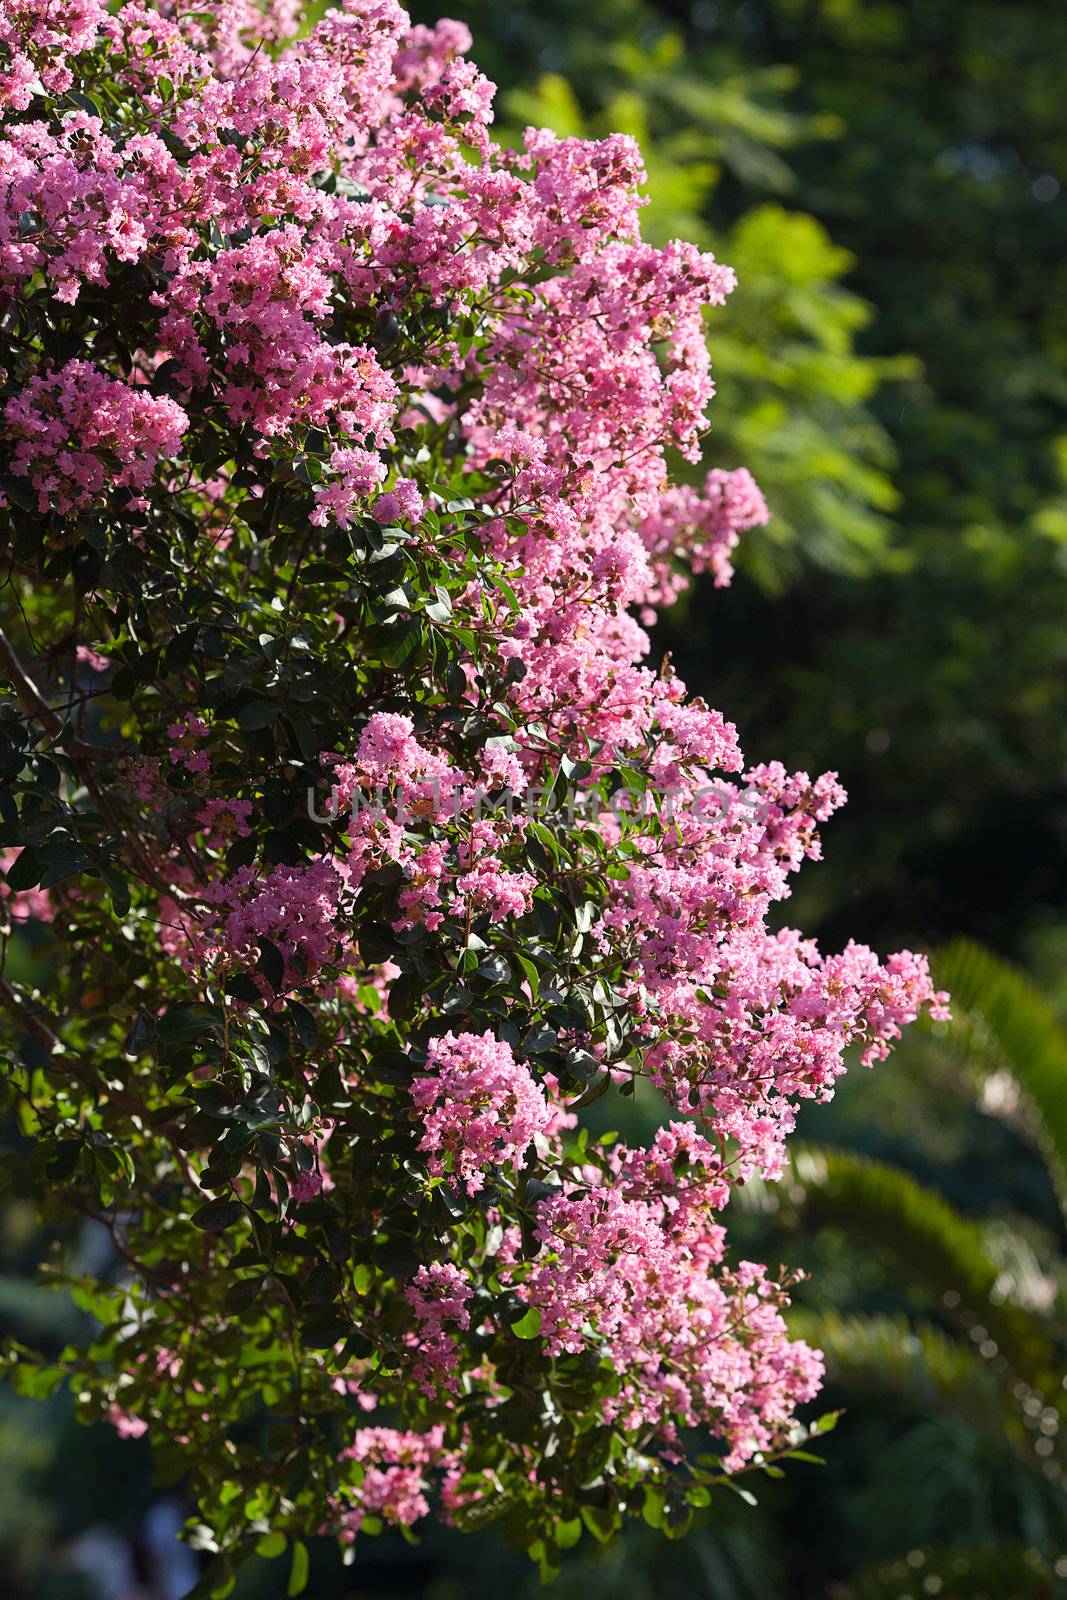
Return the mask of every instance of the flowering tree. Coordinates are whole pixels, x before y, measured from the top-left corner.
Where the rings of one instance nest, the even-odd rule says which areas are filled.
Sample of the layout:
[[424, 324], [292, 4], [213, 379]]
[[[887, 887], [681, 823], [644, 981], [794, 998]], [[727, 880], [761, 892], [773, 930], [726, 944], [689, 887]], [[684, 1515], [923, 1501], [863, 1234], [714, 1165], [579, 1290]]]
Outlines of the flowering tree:
[[[124, 1267], [116, 1282], [67, 1277], [97, 1331], [51, 1365], [17, 1345], [8, 1360], [21, 1390], [43, 1395], [69, 1376], [81, 1415], [152, 1436], [162, 1479], [187, 1476], [200, 1508], [193, 1542], [218, 1553], [205, 1586], [222, 1594], [245, 1553], [294, 1551], [290, 1593], [303, 1585], [308, 1532], [354, 1537], [437, 1514], [466, 1529], [494, 1518], [549, 1571], [585, 1528], [604, 1539], [634, 1512], [675, 1533], [720, 1480], [788, 1453], [806, 1436], [794, 1409], [818, 1390], [820, 1361], [783, 1323], [787, 1284], [728, 1256], [721, 1218], [733, 1183], [778, 1170], [798, 1098], [829, 1096], [850, 1043], [873, 1061], [934, 996], [924, 960], [851, 947], [833, 958], [764, 920], [843, 796], [836, 779], [743, 765], [733, 726], [648, 665], [643, 621], [677, 592], [683, 562], [728, 582], [730, 548], [767, 511], [746, 471], [712, 472], [700, 490], [668, 486], [669, 451], [695, 461], [711, 390], [703, 315], [732, 289], [731, 271], [691, 246], [639, 241], [640, 156], [629, 138], [590, 143], [531, 130], [517, 153], [490, 143], [492, 88], [466, 60], [462, 26], [412, 27], [394, 0], [352, 0], [307, 29], [291, 1], [220, 0], [194, 10], [80, 0], [9, 0], [0, 13], [3, 505], [6, 704], [0, 705], [0, 800], [7, 922], [51, 925], [45, 993], [0, 974], [11, 1141], [4, 1181], [51, 1220], [82, 1215], [107, 1228]], [[644, 1149], [588, 1135], [581, 1108], [642, 1078], [663, 1093], [673, 1117]]]

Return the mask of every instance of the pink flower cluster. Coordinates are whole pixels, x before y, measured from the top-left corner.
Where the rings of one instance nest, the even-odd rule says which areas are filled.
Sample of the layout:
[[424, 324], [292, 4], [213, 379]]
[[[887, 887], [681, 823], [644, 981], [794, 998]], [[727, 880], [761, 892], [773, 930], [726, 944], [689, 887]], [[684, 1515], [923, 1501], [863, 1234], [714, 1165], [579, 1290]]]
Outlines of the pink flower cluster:
[[189, 422], [184, 411], [173, 400], [111, 378], [86, 361], [74, 359], [57, 371], [34, 378], [5, 404], [4, 415], [13, 445], [11, 472], [29, 478], [37, 496], [38, 509], [70, 514], [98, 502], [114, 489], [146, 490], [160, 462], [176, 455]]
[[416, 525], [425, 511], [425, 502], [414, 481], [400, 477], [389, 492], [378, 497], [372, 508], [375, 519], [384, 524], [403, 518]]
[[376, 1516], [395, 1526], [409, 1526], [429, 1513], [429, 1474], [435, 1468], [456, 1469], [456, 1457], [443, 1448], [443, 1428], [434, 1428], [423, 1434], [384, 1427], [369, 1427], [356, 1430], [353, 1442], [342, 1454], [340, 1459], [358, 1464], [362, 1480], [351, 1503], [338, 1505], [340, 1538], [352, 1543], [367, 1516]]
[[[640, 530], [655, 580], [645, 599], [649, 608], [670, 605], [689, 584], [680, 562], [694, 573], [711, 571], [716, 587], [728, 586], [734, 572], [730, 558], [742, 533], [769, 522], [769, 512], [763, 496], [748, 470], [740, 469], [729, 472], [716, 468], [707, 474], [702, 491], [685, 484], [665, 491], [654, 511], [643, 522]], [[649, 621], [655, 615], [648, 610]]]
[[276, 866], [262, 879], [253, 868], [239, 868], [226, 884], [210, 885], [206, 895], [222, 909], [221, 925], [210, 936], [209, 949], [229, 957], [247, 955], [266, 938], [283, 954], [286, 966], [285, 985], [302, 983], [336, 955], [340, 934], [338, 912], [345, 885], [343, 877], [329, 861], [322, 860], [303, 867]]
[[784, 1296], [760, 1266], [745, 1262], [732, 1274], [721, 1267], [726, 1232], [714, 1218], [726, 1197], [719, 1156], [691, 1126], [674, 1124], [660, 1130], [650, 1150], [623, 1151], [616, 1160], [613, 1181], [549, 1198], [539, 1208], [538, 1236], [544, 1249], [522, 1286], [522, 1297], [538, 1309], [549, 1353], [579, 1352], [587, 1347], [591, 1327], [597, 1344], [622, 1380], [619, 1392], [605, 1406], [605, 1419], [630, 1428], [653, 1428], [664, 1450], [674, 1446], [678, 1428], [704, 1422], [726, 1444], [725, 1469], [742, 1467], [756, 1451], [773, 1448], [777, 1431], [789, 1424], [797, 1406], [818, 1391], [823, 1362], [803, 1341], [789, 1340], [781, 1313]]
[[458, 769], [442, 751], [434, 751], [416, 737], [411, 717], [378, 711], [368, 719], [353, 761], [329, 761], [333, 777], [332, 804], [336, 810], [353, 809], [347, 867], [351, 884], [357, 890], [368, 872], [392, 863], [403, 866], [408, 881], [399, 898], [398, 928], [421, 923], [432, 931], [442, 923], [446, 903], [456, 916], [486, 912], [495, 923], [528, 911], [536, 881], [529, 872], [510, 866], [505, 858], [522, 839], [522, 822], [505, 815], [474, 819], [452, 850], [437, 841], [420, 847], [402, 826], [405, 818], [432, 820], [470, 818], [490, 788], [524, 787], [523, 765], [500, 749], [487, 750], [480, 776]]
[[487, 1032], [481, 1035], [448, 1033], [431, 1041], [427, 1051], [428, 1074], [415, 1078], [410, 1091], [424, 1130], [418, 1147], [429, 1154], [429, 1168], [433, 1174], [454, 1176], [472, 1196], [484, 1186], [487, 1171], [509, 1164], [518, 1168], [531, 1144], [551, 1126], [551, 1115], [544, 1093], [525, 1066], [516, 1061], [509, 1046]]
[[44, 7], [34, 0], [11, 0], [0, 15], [0, 107], [23, 111], [31, 104], [36, 82], [53, 94], [65, 93], [73, 81], [67, 59], [92, 46], [106, 14], [99, 0], [52, 0]]
[[209, 733], [208, 725], [195, 714], [190, 714], [180, 720], [168, 725], [167, 731], [171, 744], [168, 754], [171, 766], [181, 765], [188, 773], [195, 776], [208, 774], [210, 767], [210, 758], [207, 751], [199, 748], [200, 741]]
[[[203, 906], [189, 905], [167, 895], [160, 900], [160, 940], [167, 954], [192, 974], [202, 976], [219, 968], [226, 970], [260, 966], [256, 982], [268, 1000], [315, 977], [323, 967], [338, 962], [351, 943], [340, 912], [347, 888], [342, 870], [325, 858], [303, 867], [275, 866], [263, 877], [252, 867], [240, 867], [227, 879], [214, 878], [203, 887]], [[214, 843], [248, 835], [246, 801], [209, 801], [199, 816], [201, 826], [210, 828]], [[282, 959], [281, 973], [268, 980], [261, 961], [264, 941], [272, 945]]]
[[120, 1438], [125, 1439], [134, 1439], [142, 1437], [148, 1432], [148, 1423], [142, 1418], [128, 1413], [116, 1404], [111, 1407], [108, 1413], [108, 1420], [115, 1428]]
[[466, 1306], [473, 1293], [473, 1286], [463, 1272], [451, 1263], [438, 1263], [419, 1268], [405, 1292], [417, 1324], [418, 1332], [409, 1340], [417, 1353], [413, 1376], [427, 1394], [434, 1396], [442, 1389], [454, 1392], [458, 1386], [455, 1370], [457, 1363], [457, 1345], [452, 1331], [461, 1332], [470, 1328], [470, 1314]]
[[[369, 348], [324, 339], [316, 326], [328, 320], [332, 282], [322, 251], [310, 251], [303, 229], [290, 224], [236, 247], [220, 250], [210, 265], [191, 263], [183, 276], [179, 293], [172, 288], [162, 326], [164, 338], [190, 381], [206, 378], [212, 353], [225, 379], [220, 396], [234, 421], [248, 424], [264, 437], [285, 433], [299, 423], [320, 427], [336, 426], [380, 446], [392, 442], [390, 423], [396, 406], [397, 388]], [[350, 451], [336, 450], [332, 462], [343, 479]]]
[[251, 802], [232, 798], [214, 798], [209, 800], [198, 814], [198, 821], [200, 825], [214, 842], [235, 837], [250, 837], [252, 830], [248, 822], [253, 810]]

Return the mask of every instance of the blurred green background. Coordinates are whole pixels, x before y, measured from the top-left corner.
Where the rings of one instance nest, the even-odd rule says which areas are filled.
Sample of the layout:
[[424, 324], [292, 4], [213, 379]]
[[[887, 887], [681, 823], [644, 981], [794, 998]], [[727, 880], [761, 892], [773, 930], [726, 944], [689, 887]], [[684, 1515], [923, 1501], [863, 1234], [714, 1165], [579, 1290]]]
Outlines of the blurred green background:
[[[841, 772], [851, 804], [825, 831], [826, 860], [804, 871], [787, 916], [832, 946], [848, 938], [941, 951], [962, 935], [1027, 971], [1025, 982], [968, 945], [942, 955], [942, 969], [961, 996], [959, 1025], [919, 1033], [886, 1068], [851, 1074], [833, 1104], [804, 1112], [794, 1172], [779, 1190], [746, 1192], [732, 1222], [734, 1246], [756, 1259], [804, 1266], [813, 1276], [798, 1294], [798, 1327], [828, 1350], [827, 1404], [846, 1408], [822, 1466], [798, 1464], [756, 1486], [758, 1506], [723, 1495], [683, 1545], [639, 1527], [615, 1548], [575, 1551], [555, 1591], [561, 1600], [882, 1600], [1011, 1600], [1067, 1594], [1064, 1288], [1063, 1164], [1067, 1153], [1067, 720], [1063, 709], [1067, 632], [1067, 10], [1025, 0], [474, 0], [443, 5], [473, 30], [475, 60], [498, 82], [501, 136], [534, 121], [567, 133], [633, 132], [651, 174], [646, 235], [697, 239], [737, 268], [741, 287], [708, 324], [718, 389], [704, 465], [749, 466], [772, 504], [772, 525], [747, 538], [730, 591], [698, 581], [654, 635], [689, 685], [737, 722], [748, 757]], [[8, 1395], [0, 1403], [0, 1588], [21, 1600], [180, 1600], [196, 1569], [174, 1551], [181, 1490], [154, 1490], [144, 1444], [77, 1428], [61, 1395], [44, 1405]], [[456, 1600], [536, 1592], [536, 1577], [494, 1539], [432, 1535], [417, 1547], [367, 1540], [347, 1570], [327, 1544], [315, 1549], [310, 1595], [327, 1600], [381, 1595]], [[59, 1345], [76, 1313], [32, 1282], [41, 1243], [32, 1215], [11, 1208], [0, 1223], [0, 1325]], [[241, 1580], [238, 1600], [273, 1600], [286, 1592], [284, 1565], [259, 1562]], [[639, 1136], [657, 1110], [637, 1101], [628, 1131]], [[434, 21], [438, 6], [413, 5], [416, 20]]]

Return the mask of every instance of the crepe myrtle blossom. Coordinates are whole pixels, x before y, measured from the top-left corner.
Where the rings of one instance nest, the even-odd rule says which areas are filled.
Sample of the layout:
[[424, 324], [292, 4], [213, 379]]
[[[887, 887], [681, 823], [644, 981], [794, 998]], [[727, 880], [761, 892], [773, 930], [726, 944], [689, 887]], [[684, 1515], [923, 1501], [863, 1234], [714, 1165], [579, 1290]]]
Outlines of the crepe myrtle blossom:
[[431, 1266], [421, 1266], [405, 1292], [419, 1328], [417, 1334], [409, 1335], [409, 1343], [418, 1350], [414, 1376], [427, 1394], [433, 1395], [441, 1388], [455, 1393], [458, 1389], [458, 1348], [455, 1335], [470, 1328], [470, 1313], [467, 1307], [474, 1287], [461, 1271], [450, 1263], [439, 1263]]
[[116, 1430], [120, 1438], [127, 1439], [134, 1439], [142, 1437], [148, 1432], [148, 1423], [142, 1418], [128, 1414], [117, 1405], [113, 1405], [108, 1411], [108, 1420]]
[[535, 1265], [523, 1289], [526, 1300], [539, 1309], [547, 1346], [554, 1354], [577, 1353], [591, 1343], [602, 1350], [620, 1380], [617, 1390], [604, 1404], [604, 1416], [629, 1428], [648, 1428], [666, 1452], [677, 1444], [679, 1427], [701, 1422], [725, 1443], [725, 1470], [740, 1468], [759, 1450], [772, 1449], [777, 1429], [788, 1426], [798, 1404], [818, 1392], [822, 1359], [800, 1340], [789, 1341], [781, 1310], [785, 1296], [761, 1266], [743, 1261], [734, 1272], [721, 1268], [725, 1231], [706, 1216], [680, 1222], [670, 1215], [670, 1184], [638, 1199], [619, 1183], [573, 1196], [562, 1195], [545, 1202], [538, 1230], [546, 1260]]
[[448, 1033], [432, 1041], [427, 1052], [427, 1072], [414, 1080], [410, 1092], [424, 1128], [418, 1147], [429, 1153], [431, 1172], [454, 1174], [472, 1196], [484, 1186], [487, 1172], [506, 1163], [520, 1164], [529, 1147], [550, 1122], [550, 1111], [543, 1091], [506, 1044], [487, 1032], [481, 1035]]
[[82, 360], [72, 360], [60, 369], [34, 378], [5, 404], [4, 416], [14, 448], [10, 469], [29, 480], [36, 493], [38, 508], [72, 512], [85, 509], [119, 489], [143, 491], [149, 486], [159, 460], [175, 456], [189, 421], [183, 409], [169, 398], [154, 396], [146, 390], [117, 381]]
[[[744, 464], [699, 465], [713, 389], [706, 334], [735, 277], [709, 250], [640, 238], [645, 172], [633, 138], [586, 140], [528, 128], [514, 150], [493, 139], [493, 95], [459, 22], [414, 26], [396, 0], [342, 0], [320, 16], [290, 1], [14, 0], [0, 9], [0, 521], [15, 575], [0, 603], [9, 702], [0, 706], [3, 911], [48, 942], [49, 994], [35, 995], [8, 969], [0, 995], [16, 1102], [34, 1109], [14, 1161], [21, 1196], [106, 1224], [123, 1266], [77, 1288], [93, 1318], [91, 1349], [19, 1364], [27, 1393], [70, 1376], [81, 1416], [151, 1440], [196, 1501], [196, 1538], [217, 1551], [209, 1585], [224, 1593], [247, 1553], [294, 1542], [290, 1595], [306, 1580], [303, 1538], [327, 1530], [344, 1543], [436, 1516], [470, 1529], [499, 1516], [547, 1574], [583, 1526], [605, 1538], [637, 1514], [678, 1527], [727, 1474], [772, 1464], [807, 1437], [798, 1412], [819, 1388], [821, 1356], [788, 1332], [789, 1275], [734, 1256], [726, 1224], [735, 1183], [779, 1174], [800, 1102], [828, 1099], [850, 1059], [879, 1063], [915, 1017], [947, 1015], [921, 954], [827, 953], [780, 917], [798, 871], [817, 870], [822, 828], [846, 799], [838, 777], [746, 762], [734, 724], [652, 660], [646, 627], [698, 571], [728, 584], [735, 547], [771, 514]], [[592, 1131], [584, 1107], [638, 1087], [662, 1096], [665, 1124], [640, 1148]]]
[[73, 83], [73, 73], [67, 60], [93, 45], [106, 14], [99, 0], [52, 0], [45, 6], [30, 0], [13, 0], [0, 19], [0, 49], [5, 59], [0, 72], [0, 104], [22, 112], [31, 104], [37, 80], [51, 93], [63, 93]]

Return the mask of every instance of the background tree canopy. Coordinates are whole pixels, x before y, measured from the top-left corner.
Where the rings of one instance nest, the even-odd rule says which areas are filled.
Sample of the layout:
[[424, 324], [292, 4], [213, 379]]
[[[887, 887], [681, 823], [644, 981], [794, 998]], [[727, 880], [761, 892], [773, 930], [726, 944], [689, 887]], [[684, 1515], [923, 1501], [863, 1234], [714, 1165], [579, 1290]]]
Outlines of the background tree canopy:
[[[688, 684], [736, 720], [749, 755], [840, 772], [851, 802], [826, 830], [825, 861], [802, 879], [788, 917], [835, 945], [852, 934], [884, 949], [903, 941], [934, 949], [962, 933], [1032, 968], [1062, 1019], [1067, 766], [1063, 689], [1067, 652], [1067, 133], [1061, 109], [1067, 17], [1029, 0], [742, 0], [651, 5], [641, 0], [454, 0], [448, 9], [472, 28], [477, 62], [502, 88], [501, 132], [536, 121], [564, 132], [631, 131], [650, 166], [649, 238], [692, 237], [737, 268], [741, 286], [713, 325], [711, 350], [719, 390], [705, 462], [752, 468], [771, 505], [772, 523], [745, 536], [729, 592], [700, 577], [654, 634]], [[742, 1224], [756, 1260], [797, 1259], [813, 1271], [817, 1315], [847, 1415], [816, 1466], [760, 1491], [760, 1508], [719, 1503], [688, 1543], [663, 1550], [639, 1530], [600, 1561], [565, 1566], [556, 1594], [819, 1600], [943, 1593], [966, 1600], [1066, 1594], [1064, 1498], [1036, 1461], [1012, 1449], [1013, 1411], [997, 1434], [996, 1380], [959, 1339], [943, 1287], [924, 1286], [880, 1243], [842, 1225], [844, 1168], [828, 1200], [763, 1208], [755, 1196]], [[805, 1138], [882, 1162], [882, 1229], [898, 1169], [947, 1201], [1001, 1266], [1009, 1255], [1041, 1329], [1062, 1323], [1064, 1223], [1047, 1165], [1009, 1103], [967, 1078], [973, 1050], [928, 1034], [890, 1070], [851, 1076], [836, 1102], [801, 1125]], [[153, 1569], [144, 1513], [154, 1502], [141, 1442], [77, 1433], [58, 1400], [41, 1416], [9, 1401], [0, 1416], [0, 1454], [13, 1487], [0, 1502], [0, 1540], [19, 1593], [63, 1600], [128, 1591], [94, 1587], [106, 1564], [77, 1544], [94, 1527]], [[441, 1534], [414, 1551], [376, 1543], [347, 1575], [313, 1550], [316, 1596], [406, 1595], [465, 1600], [527, 1583], [526, 1571], [492, 1540], [463, 1549]], [[64, 1340], [54, 1304], [19, 1279], [37, 1253], [28, 1217], [14, 1207], [4, 1221], [0, 1312], [10, 1332]], [[245, 1600], [282, 1594], [285, 1574], [263, 1562], [241, 1579]], [[434, 21], [438, 5], [410, 4], [416, 19]], [[899, 1380], [872, 1391], [871, 1368]], [[1054, 1014], [1042, 1049], [1060, 1049]]]

